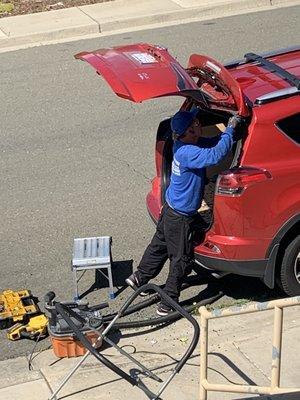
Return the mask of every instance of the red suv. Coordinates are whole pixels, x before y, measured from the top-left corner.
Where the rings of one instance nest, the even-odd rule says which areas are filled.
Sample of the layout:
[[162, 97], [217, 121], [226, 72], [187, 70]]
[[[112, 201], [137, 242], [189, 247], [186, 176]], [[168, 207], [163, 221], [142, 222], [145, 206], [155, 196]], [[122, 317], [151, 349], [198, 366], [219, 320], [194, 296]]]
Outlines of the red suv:
[[[195, 244], [195, 261], [205, 268], [221, 272], [259, 277], [272, 289], [277, 281], [288, 295], [300, 295], [300, 78], [300, 47], [281, 50], [261, 56], [251, 53], [246, 54], [244, 59], [224, 65], [206, 56], [194, 54], [190, 56], [188, 67], [184, 69], [163, 47], [146, 44], [136, 44], [78, 54], [74, 57], [87, 61], [103, 76], [118, 96], [136, 102], [163, 96], [179, 95], [185, 97], [181, 110], [197, 108], [205, 136], [213, 136], [223, 130], [231, 114], [238, 113], [246, 118], [247, 122], [240, 133], [240, 138], [227, 158], [220, 165], [207, 168], [207, 184], [204, 199], [199, 212], [207, 222], [206, 233]], [[169, 118], [160, 123], [157, 134], [156, 149], [156, 175], [152, 182], [152, 187], [147, 197], [147, 207], [153, 220], [157, 221], [169, 181], [172, 158], [172, 137]]]

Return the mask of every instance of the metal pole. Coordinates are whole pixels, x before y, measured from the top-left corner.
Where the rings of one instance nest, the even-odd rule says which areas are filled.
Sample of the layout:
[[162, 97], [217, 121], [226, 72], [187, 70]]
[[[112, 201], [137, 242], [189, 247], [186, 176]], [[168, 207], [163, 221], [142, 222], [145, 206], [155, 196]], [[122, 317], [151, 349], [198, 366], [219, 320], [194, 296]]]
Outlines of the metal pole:
[[261, 303], [257, 302], [252, 304], [247, 304], [239, 307], [235, 306], [224, 309], [216, 309], [209, 312], [205, 309], [203, 311], [205, 314], [207, 319], [212, 319], [219, 318], [236, 315], [252, 313], [259, 311], [263, 311], [267, 310], [274, 309], [274, 307], [281, 307], [279, 308], [295, 306], [300, 304], [300, 295], [295, 297], [282, 299]]
[[[56, 399], [57, 394], [58, 394], [65, 385], [73, 375], [84, 362], [91, 353], [89, 352], [91, 351], [87, 351], [86, 353], [73, 368], [63, 379], [55, 391], [54, 391], [49, 399], [49, 400]], [[98, 331], [99, 336], [96, 341], [93, 345], [93, 347], [97, 347], [97, 346], [101, 339], [102, 341], [102, 334]]]
[[119, 351], [119, 352], [130, 360], [141, 368], [145, 374], [158, 382], [162, 382], [162, 379], [160, 378], [142, 364], [128, 353], [107, 337], [102, 335], [104, 340], [113, 347]]
[[[91, 353], [89, 350], [67, 375], [63, 379], [58, 388], [53, 393], [49, 399], [50, 400], [54, 399], [63, 387], [77, 370]], [[106, 335], [113, 325], [117, 320], [119, 318], [119, 314], [118, 313], [104, 330], [103, 332], [96, 331], [99, 335], [98, 339], [96, 341], [92, 347], [96, 347], [100, 340], [102, 340], [103, 336]]]
[[206, 381], [205, 386], [207, 391], [211, 391], [225, 393], [233, 393], [258, 394], [270, 395], [272, 394], [297, 393], [299, 392], [299, 389], [291, 388], [277, 388], [272, 391], [270, 387], [253, 386], [233, 384], [234, 385], [221, 384], [207, 383]]
[[86, 359], [90, 354], [90, 352], [87, 352], [83, 357], [75, 366], [63, 379], [57, 388], [52, 394], [50, 398], [49, 396], [49, 400], [56, 399], [56, 396], [60, 391], [73, 375]]
[[[281, 357], [282, 347], [283, 307], [288, 307], [300, 305], [300, 296], [295, 296], [297, 297], [281, 299], [263, 303], [256, 303], [239, 307], [233, 307], [221, 310], [217, 309], [209, 312], [204, 306], [199, 309], [200, 316], [200, 326], [202, 330], [200, 340], [201, 347], [200, 362], [200, 400], [207, 400], [207, 392], [212, 391], [220, 392], [237, 393], [271, 394], [279, 394], [296, 392], [300, 392], [300, 388], [280, 388]], [[272, 362], [271, 383], [271, 387], [266, 387], [243, 385], [229, 385], [209, 383], [207, 380], [207, 361], [208, 339], [208, 319], [220, 318], [269, 310], [274, 308], [274, 320], [272, 350]]]
[[174, 371], [173, 371], [171, 375], [169, 377], [164, 383], [161, 387], [157, 394], [155, 398], [155, 400], [161, 398], [159, 397], [169, 384], [172, 380], [176, 374], [178, 372]]
[[[208, 320], [205, 315], [206, 309], [205, 307], [201, 307], [199, 311], [200, 311], [200, 332], [201, 330], [200, 339], [200, 400], [207, 400], [207, 391], [203, 385], [203, 381], [207, 381], [207, 363], [208, 341]], [[204, 309], [203, 312], [202, 311], [201, 313], [202, 309]]]
[[278, 306], [274, 306], [274, 324], [273, 331], [272, 354], [272, 359], [271, 382], [271, 389], [273, 390], [280, 387], [280, 375], [281, 359], [282, 337], [283, 315], [283, 309]]
[[74, 301], [77, 301], [79, 299], [78, 286], [77, 271], [76, 266], [74, 266], [72, 267], [73, 271], [73, 275], [74, 285], [75, 292]]

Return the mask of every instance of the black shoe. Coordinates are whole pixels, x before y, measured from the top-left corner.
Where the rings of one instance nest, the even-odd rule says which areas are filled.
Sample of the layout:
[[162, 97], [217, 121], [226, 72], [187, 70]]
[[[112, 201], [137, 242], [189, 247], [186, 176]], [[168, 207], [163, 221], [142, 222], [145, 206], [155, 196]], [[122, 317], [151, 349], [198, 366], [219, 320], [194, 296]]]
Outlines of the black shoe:
[[[137, 290], [141, 285], [137, 277], [137, 275], [138, 274], [134, 273], [131, 275], [126, 279], [125, 280], [126, 284], [132, 288], [133, 290]], [[146, 296], [150, 293], [146, 292], [142, 292], [138, 294], [141, 296]]]
[[160, 316], [166, 316], [173, 312], [173, 309], [171, 307], [160, 302], [159, 304], [158, 302], [157, 309], [156, 313]]

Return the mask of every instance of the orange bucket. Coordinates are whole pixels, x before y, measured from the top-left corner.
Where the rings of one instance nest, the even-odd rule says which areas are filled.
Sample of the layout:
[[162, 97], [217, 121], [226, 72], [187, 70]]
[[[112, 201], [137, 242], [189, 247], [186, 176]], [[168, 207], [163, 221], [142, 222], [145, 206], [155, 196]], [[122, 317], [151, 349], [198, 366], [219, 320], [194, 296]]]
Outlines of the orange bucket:
[[[55, 356], [59, 358], [68, 358], [82, 356], [87, 352], [87, 350], [78, 339], [71, 335], [57, 334], [53, 334], [49, 329], [50, 338]], [[99, 337], [98, 343], [96, 348], [100, 348], [102, 344], [102, 340], [96, 332], [92, 331], [83, 332], [85, 336], [93, 346], [96, 342]]]

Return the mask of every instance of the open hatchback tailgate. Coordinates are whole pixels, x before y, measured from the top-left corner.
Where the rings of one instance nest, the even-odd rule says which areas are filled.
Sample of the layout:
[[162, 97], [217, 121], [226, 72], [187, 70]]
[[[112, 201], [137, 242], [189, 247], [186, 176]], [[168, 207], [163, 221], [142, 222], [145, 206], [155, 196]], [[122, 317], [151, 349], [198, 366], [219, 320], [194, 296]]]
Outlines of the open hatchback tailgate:
[[215, 60], [207, 56], [196, 54], [190, 55], [188, 66], [188, 70], [190, 75], [198, 79], [197, 85], [201, 89], [202, 93], [206, 95], [210, 108], [215, 108], [234, 111], [245, 117], [249, 115], [249, 111], [245, 101], [241, 86], [239, 84], [225, 67]]
[[[220, 107], [232, 111], [244, 111], [243, 116], [247, 114], [241, 105], [246, 106], [239, 85], [225, 68], [216, 62], [201, 55], [199, 69], [193, 62], [195, 58], [190, 59], [189, 69], [184, 69], [163, 47], [142, 43], [97, 50], [90, 52], [84, 52], [77, 54], [75, 58], [88, 62], [108, 83], [118, 96], [135, 102], [141, 102], [145, 100], [164, 96], [179, 95], [192, 98], [206, 108], [215, 108]], [[221, 77], [217, 82], [221, 90], [209, 90], [208, 86], [215, 84], [210, 78], [206, 83], [205, 91], [199, 85], [200, 81], [203, 86], [203, 77], [199, 79], [200, 68], [208, 68], [209, 72], [202, 74], [209, 79], [212, 70], [205, 63], [205, 59], [216, 66], [212, 73]], [[229, 85], [222, 81], [223, 77], [231, 81]], [[214, 101], [214, 92], [218, 94], [218, 101]]]

